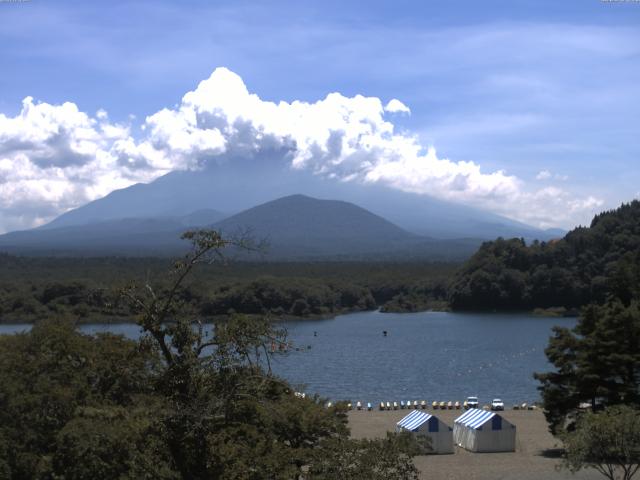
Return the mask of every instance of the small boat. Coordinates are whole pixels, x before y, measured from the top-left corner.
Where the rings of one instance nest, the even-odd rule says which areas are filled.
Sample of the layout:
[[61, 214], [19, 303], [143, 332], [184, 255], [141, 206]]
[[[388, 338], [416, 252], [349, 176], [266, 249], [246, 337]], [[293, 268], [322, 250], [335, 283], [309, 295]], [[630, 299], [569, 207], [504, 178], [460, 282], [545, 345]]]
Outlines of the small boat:
[[403, 409], [405, 409], [405, 405], [404, 401], [401, 400], [400, 404], [400, 408]]
[[413, 405], [414, 409], [418, 409], [419, 408], [418, 403], [418, 401], [416, 400], [414, 400]]
[[434, 409], [438, 409], [439, 404], [438, 403], [437, 401], [433, 401], [432, 404], [432, 408]]
[[523, 404], [522, 402], [521, 409], [523, 410], [527, 410], [528, 405], [527, 404], [525, 401]]
[[370, 411], [372, 410], [372, 404], [369, 402], [367, 402], [367, 410]]
[[382, 411], [385, 409], [385, 405], [384, 402], [380, 402], [379, 408], [381, 412]]
[[460, 402], [458, 401], [456, 401], [454, 405], [455, 409], [458, 410], [461, 408]]
[[386, 408], [387, 410], [391, 410], [391, 403], [387, 401], [386, 404]]
[[357, 410], [361, 410], [362, 409], [362, 405], [360, 401], [359, 400], [356, 404], [356, 408]]
[[398, 409], [398, 404], [395, 400], [393, 403], [393, 409], [396, 410]]
[[422, 400], [420, 404], [422, 409], [426, 409], [427, 405], [426, 401], [424, 400]]

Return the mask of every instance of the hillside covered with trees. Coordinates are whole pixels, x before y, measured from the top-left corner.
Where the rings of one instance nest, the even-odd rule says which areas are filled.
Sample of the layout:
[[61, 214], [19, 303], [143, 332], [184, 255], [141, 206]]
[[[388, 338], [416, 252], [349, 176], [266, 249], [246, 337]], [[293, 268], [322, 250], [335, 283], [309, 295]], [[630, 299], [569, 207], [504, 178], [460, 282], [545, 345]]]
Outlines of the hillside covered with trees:
[[576, 309], [589, 303], [602, 303], [612, 295], [624, 301], [637, 296], [640, 283], [640, 201], [635, 200], [618, 208], [595, 216], [589, 227], [578, 227], [561, 239], [547, 242], [534, 242], [528, 245], [521, 239], [500, 239], [484, 243], [478, 251], [457, 273], [449, 289], [449, 301], [454, 310], [514, 310], [556, 307]]

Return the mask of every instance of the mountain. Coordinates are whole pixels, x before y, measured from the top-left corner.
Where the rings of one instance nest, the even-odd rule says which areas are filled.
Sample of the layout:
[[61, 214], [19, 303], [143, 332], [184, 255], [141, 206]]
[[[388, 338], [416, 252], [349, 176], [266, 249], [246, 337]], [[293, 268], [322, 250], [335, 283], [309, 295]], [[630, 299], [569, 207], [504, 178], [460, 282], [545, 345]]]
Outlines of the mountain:
[[76, 225], [57, 227], [45, 226], [33, 230], [13, 232], [0, 236], [0, 249], [12, 253], [28, 254], [77, 255], [127, 254], [132, 255], [151, 255], [175, 252], [184, 248], [184, 243], [179, 240], [180, 233], [186, 230], [210, 225], [224, 218], [224, 214], [211, 209], [202, 209], [183, 216], [148, 218], [127, 218]]
[[[265, 258], [274, 260], [407, 259], [416, 258], [438, 260], [462, 259], [468, 257], [480, 245], [480, 240], [442, 240], [427, 238], [408, 232], [385, 219], [351, 203], [333, 200], [321, 200], [302, 195], [291, 195], [256, 206], [209, 225], [229, 236], [249, 230], [255, 240], [265, 240], [270, 244]], [[0, 249], [14, 253], [81, 255], [123, 254], [128, 255], [174, 255], [184, 251], [187, 245], [179, 239], [180, 233], [185, 230], [186, 218], [208, 218], [199, 211], [188, 216], [161, 220], [139, 218], [125, 219], [58, 227], [50, 226], [35, 230], [0, 235]]]
[[405, 192], [381, 185], [327, 179], [304, 170], [291, 169], [286, 162], [271, 158], [258, 160], [229, 160], [196, 172], [172, 172], [148, 184], [138, 184], [111, 193], [105, 197], [66, 213], [41, 228], [48, 229], [115, 220], [128, 217], [149, 218], [186, 215], [198, 209], [209, 208], [230, 213], [239, 212], [278, 198], [300, 193], [316, 198], [343, 200], [356, 204], [412, 233], [440, 239], [463, 238], [493, 239], [499, 236], [546, 240], [560, 236], [557, 231], [548, 232], [492, 213], [422, 195]]
[[480, 244], [478, 240], [455, 240], [445, 241], [426, 238], [406, 231], [385, 219], [351, 203], [333, 200], [321, 200], [298, 194], [281, 198], [249, 209], [215, 224], [214, 228], [228, 234], [249, 229], [255, 238], [268, 240], [270, 257], [294, 259], [299, 258], [409, 258], [414, 257], [439, 259], [467, 257]]

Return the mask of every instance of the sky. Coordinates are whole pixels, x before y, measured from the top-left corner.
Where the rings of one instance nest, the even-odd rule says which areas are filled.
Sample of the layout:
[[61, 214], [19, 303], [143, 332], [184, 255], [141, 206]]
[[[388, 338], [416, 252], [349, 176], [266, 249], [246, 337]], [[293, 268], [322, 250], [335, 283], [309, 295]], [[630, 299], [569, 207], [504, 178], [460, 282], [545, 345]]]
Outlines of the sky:
[[0, 232], [41, 225], [62, 213], [137, 182], [148, 182], [173, 170], [200, 169], [219, 161], [275, 150], [288, 159], [288, 168], [303, 169], [337, 181], [379, 184], [485, 209], [543, 228], [588, 224], [593, 214], [640, 197], [640, 1], [570, 0], [372, 1], [143, 1], [139, 2], [13, 1], [0, 0]]

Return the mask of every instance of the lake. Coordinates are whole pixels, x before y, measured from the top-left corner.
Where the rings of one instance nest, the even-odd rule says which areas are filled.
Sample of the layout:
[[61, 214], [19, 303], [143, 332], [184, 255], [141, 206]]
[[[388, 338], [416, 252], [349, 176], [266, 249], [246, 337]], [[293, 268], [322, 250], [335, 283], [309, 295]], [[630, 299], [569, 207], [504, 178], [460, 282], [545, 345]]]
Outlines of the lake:
[[[470, 395], [477, 395], [482, 403], [489, 403], [493, 397], [500, 397], [508, 404], [535, 401], [539, 399], [533, 372], [550, 369], [544, 353], [553, 325], [569, 327], [575, 325], [576, 319], [537, 317], [519, 314], [470, 314], [435, 312], [400, 314], [373, 312], [361, 312], [323, 320], [305, 320], [281, 322], [289, 331], [289, 337], [300, 350], [276, 357], [272, 364], [274, 371], [296, 385], [305, 385], [305, 391], [335, 400], [341, 399], [377, 403], [383, 401], [424, 399], [429, 400], [462, 400]], [[80, 327], [83, 332], [92, 333], [108, 330], [132, 338], [138, 338], [139, 328], [132, 324], [91, 324]], [[0, 325], [0, 334], [28, 329], [29, 325]]]

